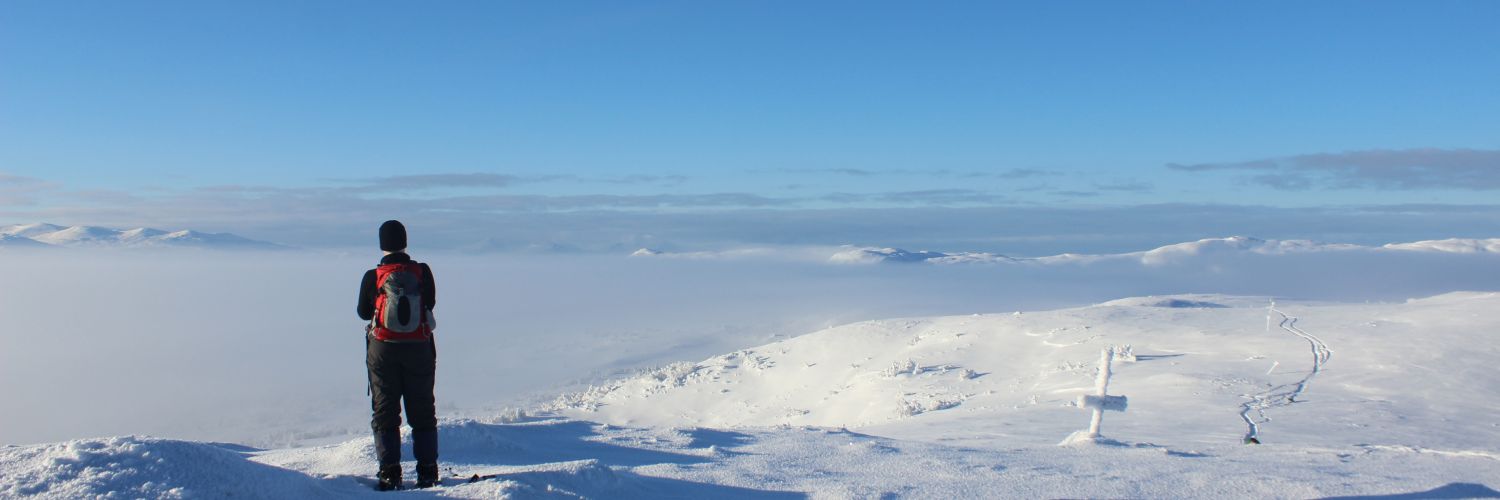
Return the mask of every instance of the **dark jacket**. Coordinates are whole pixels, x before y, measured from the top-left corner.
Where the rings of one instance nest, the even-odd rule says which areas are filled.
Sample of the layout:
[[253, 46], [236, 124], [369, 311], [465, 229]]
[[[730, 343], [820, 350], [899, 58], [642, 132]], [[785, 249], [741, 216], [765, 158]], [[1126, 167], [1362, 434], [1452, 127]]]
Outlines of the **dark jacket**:
[[[369, 321], [373, 319], [375, 312], [375, 299], [378, 294], [376, 271], [372, 268], [364, 274], [360, 288], [357, 309], [358, 316], [364, 320]], [[435, 282], [430, 268], [426, 263], [419, 264], [423, 271], [422, 279], [420, 285], [424, 308], [431, 312], [435, 306]], [[396, 263], [412, 262], [411, 258], [405, 253], [397, 252], [383, 257], [380, 262], [381, 265]]]

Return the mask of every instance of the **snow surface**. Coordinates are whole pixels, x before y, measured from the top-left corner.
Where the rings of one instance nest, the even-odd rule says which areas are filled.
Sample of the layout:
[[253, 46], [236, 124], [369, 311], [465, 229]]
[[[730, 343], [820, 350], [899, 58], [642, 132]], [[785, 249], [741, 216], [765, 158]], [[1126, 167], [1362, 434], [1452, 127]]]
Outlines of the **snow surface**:
[[0, 234], [0, 248], [44, 248], [52, 245], [29, 238], [23, 236], [7, 234]]
[[[1500, 374], [1500, 293], [1464, 292], [1394, 303], [1317, 302], [1208, 294], [1126, 298], [1090, 306], [1047, 311], [881, 320], [845, 325], [693, 362], [676, 363], [564, 395], [528, 413], [445, 419], [440, 429], [443, 462], [455, 474], [498, 474], [473, 485], [455, 481], [421, 494], [469, 498], [773, 498], [1230, 497], [1310, 498], [1331, 496], [1500, 497]], [[373, 455], [368, 437], [323, 445], [261, 450], [242, 446], [139, 437], [116, 437], [0, 448], [0, 496], [79, 497], [335, 497], [372, 495]], [[1095, 366], [1103, 347], [1120, 346], [1109, 391], [1130, 398], [1128, 410], [1105, 414], [1101, 440], [1060, 447], [1058, 442], [1088, 425], [1088, 412], [1076, 406], [1076, 397], [1095, 389]], [[1257, 401], [1251, 416], [1263, 445], [1240, 444], [1248, 429], [1240, 411]], [[1300, 385], [1293, 397], [1275, 396]]]

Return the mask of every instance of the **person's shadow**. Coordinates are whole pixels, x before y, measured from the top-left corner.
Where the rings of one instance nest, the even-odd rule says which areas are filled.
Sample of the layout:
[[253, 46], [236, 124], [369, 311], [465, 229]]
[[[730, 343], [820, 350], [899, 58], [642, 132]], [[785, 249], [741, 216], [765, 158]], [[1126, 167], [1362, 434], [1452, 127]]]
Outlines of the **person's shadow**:
[[[440, 461], [444, 469], [444, 486], [463, 485], [471, 475], [490, 476], [479, 481], [505, 481], [521, 497], [656, 498], [710, 498], [799, 499], [808, 497], [802, 493], [737, 487], [642, 475], [616, 468], [661, 464], [687, 465], [712, 462], [709, 457], [611, 443], [594, 429], [596, 424], [582, 421], [554, 419], [508, 424], [491, 424], [469, 421], [446, 423], [439, 428]], [[688, 433], [690, 448], [716, 447], [715, 455], [726, 456], [735, 452], [723, 449], [750, 443], [749, 435], [726, 431], [699, 429]], [[433, 491], [420, 490], [407, 493], [438, 493]]]

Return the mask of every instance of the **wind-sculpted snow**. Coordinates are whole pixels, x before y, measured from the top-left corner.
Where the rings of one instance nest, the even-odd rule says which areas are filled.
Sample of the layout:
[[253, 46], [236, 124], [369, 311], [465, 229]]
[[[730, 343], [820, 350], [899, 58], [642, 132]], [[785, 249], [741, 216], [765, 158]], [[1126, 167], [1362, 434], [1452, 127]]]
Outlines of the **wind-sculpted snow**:
[[306, 475], [252, 461], [247, 452], [230, 446], [139, 437], [116, 437], [82, 440], [37, 446], [0, 448], [0, 497], [87, 498], [216, 498], [244, 496], [267, 498], [298, 498], [327, 496], [333, 492], [322, 481]]
[[[998, 431], [1015, 422], [1025, 422], [1026, 431], [1009, 437], [1020, 442], [1055, 442], [1079, 426], [1082, 416], [1072, 407], [1076, 395], [1092, 387], [1093, 362], [1102, 346], [1131, 346], [1133, 362], [1117, 368], [1114, 389], [1131, 397], [1131, 411], [1113, 421], [1110, 429], [1124, 437], [1156, 442], [1238, 443], [1245, 426], [1240, 420], [1241, 396], [1285, 386], [1284, 404], [1259, 405], [1262, 441], [1334, 446], [1376, 439], [1351, 429], [1377, 429], [1385, 439], [1438, 448], [1472, 448], [1476, 435], [1485, 446], [1500, 446], [1500, 430], [1469, 416], [1487, 414], [1489, 402], [1500, 400], [1500, 374], [1489, 365], [1500, 356], [1487, 334], [1500, 326], [1500, 319], [1481, 312], [1500, 305], [1498, 294], [1454, 294], [1397, 305], [1278, 304], [1301, 321], [1265, 330], [1265, 299], [1200, 295], [1122, 300], [1091, 307], [1048, 312], [890, 320], [852, 324], [691, 363], [678, 363], [560, 397], [552, 407], [566, 415], [624, 425], [733, 427], [795, 425], [891, 430], [936, 429], [958, 422]], [[1469, 323], [1461, 329], [1438, 328], [1430, 322], [1456, 315]], [[1326, 367], [1327, 346], [1339, 346], [1340, 362]], [[1307, 366], [1307, 343], [1315, 346], [1314, 366]], [[1310, 373], [1322, 372], [1316, 385], [1309, 385]], [[1417, 402], [1416, 394], [1442, 400]], [[1451, 394], [1433, 393], [1432, 387], [1445, 387]], [[1307, 340], [1288, 341], [1288, 331]]]

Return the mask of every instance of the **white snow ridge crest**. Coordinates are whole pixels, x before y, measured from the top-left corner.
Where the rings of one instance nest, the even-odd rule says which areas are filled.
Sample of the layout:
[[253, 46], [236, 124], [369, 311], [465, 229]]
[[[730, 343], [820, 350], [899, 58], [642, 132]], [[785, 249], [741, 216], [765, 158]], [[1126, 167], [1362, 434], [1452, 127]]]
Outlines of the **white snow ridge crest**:
[[1484, 239], [1454, 239], [1422, 241], [1371, 246], [1339, 243], [1325, 243], [1309, 240], [1266, 240], [1243, 236], [1233, 236], [1222, 238], [1211, 238], [1162, 246], [1150, 250], [1111, 254], [1078, 254], [1070, 253], [1033, 258], [1015, 257], [983, 252], [964, 252], [910, 251], [898, 248], [845, 246], [828, 257], [827, 262], [839, 264], [912, 263], [947, 264], [979, 264], [1012, 263], [1049, 264], [1089, 263], [1111, 261], [1136, 261], [1149, 266], [1161, 266], [1189, 259], [1221, 255], [1279, 255], [1348, 252], [1412, 252], [1470, 254], [1500, 254], [1500, 238]]
[[52, 247], [100, 248], [187, 247], [225, 249], [276, 249], [285, 247], [274, 244], [250, 239], [227, 233], [207, 233], [193, 230], [167, 231], [151, 228], [139, 228], [123, 230], [93, 226], [75, 226], [67, 227], [43, 223], [0, 226], [0, 247], [46, 248]]

